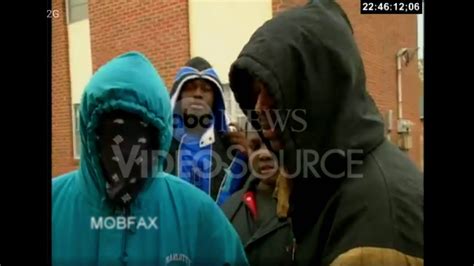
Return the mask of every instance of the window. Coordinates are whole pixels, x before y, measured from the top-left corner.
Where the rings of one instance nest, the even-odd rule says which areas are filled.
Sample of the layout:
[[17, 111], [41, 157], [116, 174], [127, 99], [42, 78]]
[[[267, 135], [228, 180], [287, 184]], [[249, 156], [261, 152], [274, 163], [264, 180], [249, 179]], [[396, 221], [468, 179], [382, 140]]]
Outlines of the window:
[[66, 0], [67, 5], [68, 17], [68, 22], [69, 24], [89, 18], [88, 17], [88, 0]]
[[224, 99], [226, 107], [226, 111], [229, 116], [231, 120], [231, 122], [237, 123], [237, 125], [243, 128], [244, 128], [247, 118], [246, 117], [240, 108], [239, 104], [235, 101], [235, 98], [233, 93], [228, 83], [224, 84], [223, 83]]
[[417, 17], [417, 45], [419, 49], [418, 52], [418, 59], [422, 60], [424, 56], [424, 0], [422, 3], [422, 14], [418, 14]]
[[227, 84], [223, 84], [223, 86], [224, 102], [226, 110], [231, 117], [232, 115], [232, 101], [233, 95], [230, 88], [228, 82]]
[[424, 96], [421, 96], [420, 99], [420, 119], [423, 120], [424, 118]]
[[92, 75], [92, 61], [91, 50], [90, 29], [88, 17], [88, 0], [65, 0], [67, 17], [68, 36], [69, 70], [70, 77], [71, 103], [70, 107], [72, 112], [71, 116], [72, 132], [71, 137], [73, 150], [72, 154], [75, 160], [80, 158], [80, 152], [81, 145], [79, 127], [79, 118], [80, 102], [83, 91]]
[[74, 114], [73, 125], [73, 130], [74, 128], [73, 135], [73, 143], [74, 159], [79, 159], [80, 157], [80, 149], [81, 145], [80, 132], [80, 104], [74, 104], [73, 107]]
[[419, 77], [421, 81], [421, 92], [422, 94], [420, 98], [420, 105], [419, 103], [420, 109], [420, 119], [423, 120], [424, 118], [424, 79], [424, 71], [423, 73], [424, 64], [423, 66], [424, 62], [423, 59], [419, 59], [419, 65], [418, 63], [419, 73]]

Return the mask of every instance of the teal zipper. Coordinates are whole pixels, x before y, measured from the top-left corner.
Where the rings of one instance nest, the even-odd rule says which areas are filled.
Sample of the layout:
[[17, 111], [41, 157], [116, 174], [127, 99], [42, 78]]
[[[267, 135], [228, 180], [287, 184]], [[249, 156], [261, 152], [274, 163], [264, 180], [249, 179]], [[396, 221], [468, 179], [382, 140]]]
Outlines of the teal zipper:
[[[129, 225], [127, 223], [127, 228], [122, 231], [122, 240], [121, 257], [121, 261], [123, 266], [127, 266], [128, 262], [128, 255], [126, 251], [127, 238], [128, 234], [128, 227]], [[128, 217], [130, 213], [130, 208], [128, 207], [124, 207], [121, 214], [125, 216], [126, 221], [128, 221]]]

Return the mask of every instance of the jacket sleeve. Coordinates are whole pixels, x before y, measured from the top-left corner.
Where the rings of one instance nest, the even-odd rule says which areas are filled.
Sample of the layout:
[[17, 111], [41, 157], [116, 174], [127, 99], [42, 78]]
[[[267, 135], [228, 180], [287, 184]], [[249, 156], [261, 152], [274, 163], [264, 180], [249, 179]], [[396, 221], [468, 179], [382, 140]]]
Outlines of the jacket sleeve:
[[[385, 217], [384, 212], [381, 208], [369, 208], [365, 202], [357, 202], [351, 205], [346, 202], [338, 209], [342, 210], [336, 212], [334, 220], [332, 220], [330, 229], [325, 229], [330, 232], [325, 245], [325, 251], [323, 254], [323, 265], [338, 266], [358, 266], [369, 265], [390, 266], [394, 265], [401, 266], [419, 266], [423, 265], [423, 255], [422, 245], [417, 237], [416, 231], [421, 230], [421, 226], [415, 223], [411, 224], [396, 224], [389, 217]], [[408, 219], [405, 213], [405, 219]], [[375, 210], [379, 210], [378, 214]]]
[[203, 205], [200, 213], [199, 222], [199, 234], [197, 258], [195, 260], [195, 265], [217, 265], [221, 266], [228, 265], [242, 266], [248, 264], [244, 249], [238, 236], [235, 230], [219, 207], [213, 201], [206, 201]]
[[323, 231], [327, 233], [323, 255], [323, 265], [340, 266], [356, 266], [369, 265], [390, 266], [394, 265], [405, 266], [414, 266], [423, 265], [423, 254], [422, 221], [420, 217], [421, 210], [414, 203], [409, 202], [401, 208], [391, 204], [386, 193], [375, 193], [363, 190], [359, 187], [346, 187], [350, 192], [346, 191], [334, 200], [325, 215], [325, 224], [327, 224]]

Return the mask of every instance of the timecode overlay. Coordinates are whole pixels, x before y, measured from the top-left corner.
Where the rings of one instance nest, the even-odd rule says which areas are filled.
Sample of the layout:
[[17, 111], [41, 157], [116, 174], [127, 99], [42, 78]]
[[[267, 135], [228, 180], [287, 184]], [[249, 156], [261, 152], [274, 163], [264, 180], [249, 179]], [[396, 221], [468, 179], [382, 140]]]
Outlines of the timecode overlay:
[[422, 9], [423, 1], [421, 0], [360, 0], [360, 10], [361, 14], [422, 14], [423, 7]]

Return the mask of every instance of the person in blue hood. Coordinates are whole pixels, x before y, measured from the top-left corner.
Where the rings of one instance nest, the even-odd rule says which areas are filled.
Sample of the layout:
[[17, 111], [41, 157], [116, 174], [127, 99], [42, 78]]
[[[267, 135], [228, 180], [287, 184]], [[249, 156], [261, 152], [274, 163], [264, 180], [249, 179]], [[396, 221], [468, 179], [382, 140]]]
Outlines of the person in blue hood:
[[220, 209], [206, 194], [184, 181], [163, 171], [163, 167], [172, 137], [172, 116], [169, 96], [165, 86], [152, 64], [145, 56], [137, 52], [130, 52], [117, 57], [100, 68], [94, 75], [87, 86], [82, 98], [80, 114], [81, 152], [80, 169], [52, 179], [52, 265], [238, 265], [248, 265], [247, 260], [238, 236]]
[[209, 195], [220, 205], [226, 201], [231, 194], [241, 189], [248, 176], [248, 144], [243, 131], [229, 121], [226, 111], [222, 85], [215, 71], [208, 61], [200, 57], [193, 57], [177, 72], [171, 95], [171, 102], [173, 110], [174, 128], [173, 139], [170, 150], [171, 163], [167, 164], [166, 171], [176, 175], [197, 187]]

